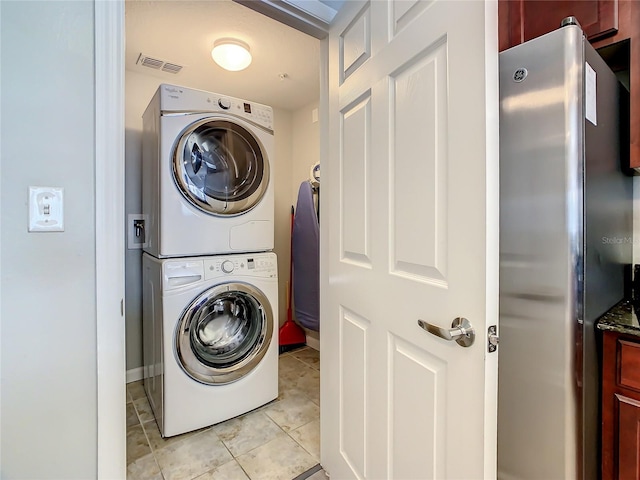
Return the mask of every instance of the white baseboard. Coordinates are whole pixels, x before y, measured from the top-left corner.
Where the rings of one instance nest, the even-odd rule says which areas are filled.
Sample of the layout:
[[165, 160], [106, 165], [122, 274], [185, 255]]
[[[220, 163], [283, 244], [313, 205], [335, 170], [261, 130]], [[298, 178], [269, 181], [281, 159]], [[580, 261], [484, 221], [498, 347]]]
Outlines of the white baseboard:
[[320, 350], [320, 340], [311, 336], [312, 335], [306, 335], [306, 345], [318, 351]]
[[126, 371], [126, 383], [129, 383], [144, 379], [143, 378], [143, 367], [136, 367], [138, 368], [131, 369]]

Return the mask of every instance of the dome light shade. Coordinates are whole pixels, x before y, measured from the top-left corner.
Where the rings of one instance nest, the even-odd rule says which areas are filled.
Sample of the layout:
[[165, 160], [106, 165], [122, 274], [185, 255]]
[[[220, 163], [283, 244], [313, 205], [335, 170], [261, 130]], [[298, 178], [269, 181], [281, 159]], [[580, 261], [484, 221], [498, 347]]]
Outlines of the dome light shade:
[[227, 70], [232, 71], [239, 71], [245, 69], [250, 65], [252, 58], [249, 45], [239, 40], [230, 38], [224, 38], [215, 41], [213, 49], [211, 53], [213, 59], [218, 65]]

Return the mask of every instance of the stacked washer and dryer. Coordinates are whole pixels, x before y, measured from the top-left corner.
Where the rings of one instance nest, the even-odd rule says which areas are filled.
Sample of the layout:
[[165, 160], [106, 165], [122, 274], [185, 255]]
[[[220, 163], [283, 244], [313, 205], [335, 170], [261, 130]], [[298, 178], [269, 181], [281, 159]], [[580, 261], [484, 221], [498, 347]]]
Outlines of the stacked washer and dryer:
[[144, 386], [162, 436], [168, 437], [217, 423], [247, 412], [276, 398], [278, 393], [277, 299], [278, 295], [276, 255], [271, 251], [274, 245], [274, 193], [271, 166], [274, 149], [273, 112], [270, 107], [218, 94], [163, 84], [157, 91], [143, 115], [143, 213], [146, 217], [147, 246], [143, 255], [143, 338]]

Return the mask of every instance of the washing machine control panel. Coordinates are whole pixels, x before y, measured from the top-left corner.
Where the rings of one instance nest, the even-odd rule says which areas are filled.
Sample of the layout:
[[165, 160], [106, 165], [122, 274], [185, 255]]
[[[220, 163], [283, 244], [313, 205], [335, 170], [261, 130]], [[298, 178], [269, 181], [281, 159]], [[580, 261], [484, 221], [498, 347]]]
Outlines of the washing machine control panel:
[[231, 102], [229, 98], [227, 97], [221, 97], [218, 101], [218, 105], [223, 109], [227, 110], [230, 109], [231, 105]]
[[232, 273], [235, 267], [234, 262], [230, 261], [231, 260], [226, 260], [220, 264], [220, 268], [222, 272], [227, 273]]
[[223, 277], [232, 274], [235, 276], [247, 276], [269, 278], [277, 278], [277, 262], [275, 254], [271, 253], [258, 253], [256, 254], [247, 254], [230, 256], [226, 255], [219, 258], [215, 257], [209, 257], [204, 260], [205, 279]]

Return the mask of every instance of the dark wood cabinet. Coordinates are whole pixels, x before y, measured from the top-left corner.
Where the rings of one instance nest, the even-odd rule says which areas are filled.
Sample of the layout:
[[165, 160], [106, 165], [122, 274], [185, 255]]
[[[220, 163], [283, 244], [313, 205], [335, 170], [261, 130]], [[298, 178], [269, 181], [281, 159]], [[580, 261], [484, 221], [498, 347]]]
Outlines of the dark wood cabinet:
[[618, 473], [617, 478], [622, 479], [638, 479], [640, 475], [640, 464], [639, 460], [640, 448], [640, 443], [638, 437], [640, 422], [640, 401], [635, 400], [621, 395], [616, 395], [616, 405], [618, 412], [618, 463]]
[[499, 0], [499, 47], [501, 51], [558, 28], [562, 19], [568, 16], [573, 16], [577, 18], [594, 48], [600, 49], [624, 42], [628, 42], [624, 49], [626, 53], [626, 64], [611, 69], [624, 69], [623, 76], [628, 79], [627, 86], [630, 90], [629, 109], [630, 124], [629, 133], [629, 166], [640, 172], [640, 0]]
[[631, 480], [640, 479], [640, 338], [612, 332], [604, 332], [603, 351], [602, 425], [602, 480]]
[[572, 16], [576, 17], [588, 38], [592, 40], [616, 33], [618, 29], [618, 0], [501, 0], [499, 4], [499, 16], [506, 21], [500, 30], [500, 50], [519, 44], [559, 28], [562, 20], [567, 17]]
[[618, 0], [618, 15], [619, 21], [618, 32], [613, 35], [592, 42], [593, 47], [598, 50], [620, 44], [628, 41], [628, 62], [626, 67], [629, 80], [630, 99], [629, 103], [630, 111], [630, 128], [629, 132], [630, 142], [629, 156], [631, 168], [640, 169], [640, 0]]

